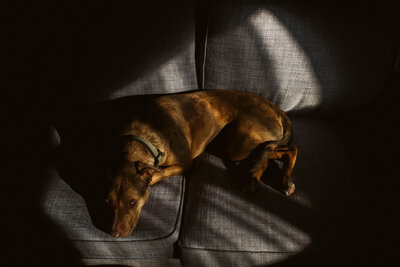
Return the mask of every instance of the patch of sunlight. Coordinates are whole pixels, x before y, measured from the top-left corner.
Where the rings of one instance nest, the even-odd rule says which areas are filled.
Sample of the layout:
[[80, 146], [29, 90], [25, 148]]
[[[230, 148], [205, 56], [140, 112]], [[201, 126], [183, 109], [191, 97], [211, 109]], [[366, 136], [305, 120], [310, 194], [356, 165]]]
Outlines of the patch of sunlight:
[[[191, 89], [193, 85], [188, 84], [188, 71], [187, 66], [189, 66], [188, 59], [193, 58], [192, 54], [194, 44], [190, 44], [184, 49], [180, 50], [177, 54], [160, 64], [159, 63], [146, 66], [151, 70], [141, 75], [133, 81], [116, 90], [110, 95], [110, 99], [118, 98], [133, 95], [137, 95], [150, 94], [184, 91]], [[195, 64], [195, 62], [191, 62], [190, 64]]]
[[[283, 203], [279, 204], [280, 201], [272, 197], [266, 196], [262, 198], [266, 202], [261, 202], [252, 200], [248, 200], [238, 197], [237, 192], [232, 192], [223, 188], [207, 186], [207, 197], [204, 201], [208, 202], [209, 207], [214, 207], [207, 216], [216, 221], [209, 224], [209, 227], [215, 235], [219, 235], [219, 238], [229, 243], [230, 249], [235, 249], [245, 251], [251, 247], [250, 251], [267, 252], [286, 252], [282, 255], [287, 258], [287, 254], [296, 253], [301, 251], [311, 244], [312, 240], [309, 234], [303, 229], [297, 227], [295, 221], [290, 222], [281, 216], [286, 212]], [[278, 204], [283, 208], [276, 214], [274, 207], [270, 212], [269, 208]], [[221, 222], [223, 222], [223, 230], [221, 230]], [[233, 239], [228, 236], [235, 235]]]
[[292, 34], [280, 20], [280, 19], [269, 10], [265, 9], [259, 9], [249, 17], [249, 22], [253, 27], [258, 38], [265, 50], [266, 55], [268, 55], [276, 84], [276, 93], [271, 100], [279, 106], [285, 111], [292, 111], [304, 109], [312, 109], [319, 106], [322, 101], [322, 94], [321, 87], [317, 78], [312, 64], [307, 54]]

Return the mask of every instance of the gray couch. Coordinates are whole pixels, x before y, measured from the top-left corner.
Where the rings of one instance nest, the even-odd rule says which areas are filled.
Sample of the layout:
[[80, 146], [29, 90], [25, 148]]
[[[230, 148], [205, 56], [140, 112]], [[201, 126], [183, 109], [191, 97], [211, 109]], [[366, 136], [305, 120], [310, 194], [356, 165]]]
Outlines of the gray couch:
[[[9, 254], [10, 262], [30, 265], [36, 263], [42, 266], [104, 265], [153, 266], [281, 266], [315, 265], [350, 266], [360, 263], [373, 265], [392, 266], [399, 263], [396, 253], [399, 247], [395, 215], [397, 178], [394, 174], [398, 145], [395, 132], [397, 120], [395, 112], [399, 85], [399, 70], [395, 71], [400, 44], [400, 28], [396, 21], [394, 9], [387, 5], [368, 6], [357, 3], [295, 3], [291, 1], [229, 1], [154, 3], [139, 7], [132, 3], [99, 2], [95, 4], [54, 4], [23, 10], [25, 16], [33, 17], [34, 26], [28, 25], [29, 30], [40, 28], [34, 35], [32, 68], [28, 68], [33, 78], [23, 82], [36, 93], [25, 102], [32, 102], [34, 112], [28, 115], [33, 130], [28, 137], [30, 148], [24, 146], [32, 162], [28, 163], [31, 180], [22, 168], [21, 194], [30, 200], [26, 217], [15, 217], [17, 229], [27, 229], [10, 237], [14, 253]], [[136, 95], [170, 93], [209, 88], [236, 89], [260, 93], [287, 112], [293, 123], [292, 144], [299, 147], [299, 157], [294, 170], [297, 192], [289, 199], [276, 190], [276, 180], [280, 173], [280, 165], [272, 162], [254, 197], [241, 192], [242, 181], [234, 172], [229, 164], [209, 151], [197, 158], [192, 170], [185, 175], [165, 180], [151, 187], [150, 199], [143, 209], [137, 229], [129, 237], [116, 239], [105, 232], [102, 222], [106, 216], [98, 208], [97, 190], [101, 181], [94, 180], [92, 170], [101, 165], [106, 141], [135, 107]]]

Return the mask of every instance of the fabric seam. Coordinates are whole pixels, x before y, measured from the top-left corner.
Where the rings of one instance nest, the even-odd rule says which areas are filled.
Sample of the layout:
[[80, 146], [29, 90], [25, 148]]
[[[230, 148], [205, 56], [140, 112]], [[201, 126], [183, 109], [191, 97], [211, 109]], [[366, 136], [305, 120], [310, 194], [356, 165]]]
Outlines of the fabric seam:
[[121, 243], [142, 242], [149, 242], [161, 240], [167, 238], [175, 233], [178, 226], [181, 218], [182, 216], [182, 210], [184, 199], [185, 183], [186, 177], [182, 175], [181, 190], [180, 199], [181, 199], [178, 211], [176, 220], [173, 228], [169, 233], [164, 236], [152, 239], [129, 240], [99, 240], [79, 239], [72, 239], [64, 238], [60, 240], [65, 240], [71, 242], [88, 242], [93, 243], [91, 242], [112, 243]]
[[181, 249], [198, 250], [212, 251], [219, 252], [224, 252], [228, 253], [232, 252], [251, 253], [270, 253], [289, 254], [293, 254], [301, 252], [302, 251], [258, 251], [234, 250], [228, 250], [230, 249], [225, 250], [221, 249], [205, 248], [197, 248], [181, 246]]
[[207, 54], [208, 38], [210, 22], [211, 14], [211, 8], [210, 6], [208, 13], [207, 24], [205, 36], [204, 43], [204, 54], [203, 58], [202, 73], [202, 90], [204, 90], [205, 84], [205, 67], [207, 58]]

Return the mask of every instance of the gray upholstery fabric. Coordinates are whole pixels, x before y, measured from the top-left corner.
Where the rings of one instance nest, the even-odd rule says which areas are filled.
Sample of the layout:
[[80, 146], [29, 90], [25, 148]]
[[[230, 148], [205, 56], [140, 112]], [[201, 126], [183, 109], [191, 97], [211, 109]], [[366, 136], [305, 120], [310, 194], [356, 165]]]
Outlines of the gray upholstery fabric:
[[42, 201], [43, 213], [62, 230], [63, 235], [54, 238], [59, 241], [67, 240], [75, 246], [81, 254], [82, 258], [172, 258], [173, 243], [177, 240], [183, 203], [184, 183], [183, 177], [175, 177], [161, 182], [151, 187], [149, 200], [144, 207], [136, 229], [130, 236], [117, 239], [95, 227], [93, 223], [84, 199], [69, 186], [58, 174], [54, 168], [49, 168], [47, 188], [45, 188]]
[[376, 10], [366, 10], [358, 6], [354, 7], [350, 5], [345, 8], [338, 4], [321, 4], [315, 3], [307, 5], [303, 3], [247, 1], [233, 1], [242, 3], [234, 4], [218, 0], [211, 9], [204, 51], [205, 56], [201, 75], [203, 88], [251, 90], [262, 94], [286, 111], [298, 112], [316, 110], [331, 114], [356, 109], [370, 101], [379, 94], [386, 82], [392, 66], [397, 47], [396, 30], [384, 24], [376, 15]]
[[166, 3], [162, 1], [155, 0], [143, 3], [139, 6], [133, 2], [112, 3], [105, 1], [101, 1], [95, 4], [89, 3], [83, 3], [76, 7], [71, 4], [59, 5], [51, 11], [58, 20], [53, 24], [52, 42], [45, 55], [49, 57], [48, 62], [44, 62], [42, 67], [47, 73], [45, 86], [48, 90], [43, 97], [48, 98], [54, 103], [83, 104], [137, 94], [169, 93], [197, 89], [197, 83], [194, 54], [195, 44], [195, 33], [194, 8], [192, 2]]
[[241, 178], [219, 158], [206, 153], [198, 159], [189, 178], [183, 229], [180, 238], [184, 263], [196, 263], [201, 266], [218, 265], [243, 266], [255, 264], [270, 264], [291, 257], [313, 253], [334, 254], [338, 257], [359, 253], [365, 249], [365, 237], [363, 233], [367, 217], [363, 202], [368, 195], [365, 184], [360, 183], [362, 177], [352, 159], [353, 151], [347, 148], [348, 141], [341, 130], [330, 123], [315, 119], [293, 118], [294, 137], [292, 144], [299, 147], [299, 156], [293, 173], [296, 184], [296, 193], [289, 199], [274, 189], [274, 178], [279, 177], [279, 169], [270, 164], [263, 181], [254, 197], [249, 197], [241, 191], [242, 185]]
[[179, 259], [144, 259], [136, 260], [138, 259], [130, 260], [123, 259], [119, 260], [100, 259], [95, 259], [93, 260], [83, 260], [83, 264], [87, 265], [88, 266], [104, 266], [108, 265], [115, 266], [120, 266], [143, 267], [152, 267], [156, 266], [161, 267], [178, 267], [182, 266]]
[[[80, 157], [76, 165], [68, 165], [65, 169], [68, 175], [58, 172], [52, 165], [42, 183], [43, 197], [40, 202], [42, 217], [38, 226], [42, 232], [54, 239], [55, 244], [69, 246], [71, 251], [77, 254], [76, 258], [96, 259], [169, 258], [173, 258], [173, 244], [177, 240], [183, 203], [184, 181], [183, 177], [177, 177], [162, 182], [152, 187], [149, 200], [143, 209], [138, 226], [132, 235], [125, 238], [115, 239], [98, 228], [94, 216], [101, 216], [88, 200], [90, 189], [85, 187], [85, 181], [91, 173], [85, 173], [78, 176], [73, 173], [83, 170], [94, 155], [86, 153], [100, 144], [88, 144], [111, 129], [114, 122], [129, 114], [130, 108], [122, 111], [118, 104], [110, 110], [102, 113], [87, 104], [134, 95], [170, 93], [197, 89], [194, 52], [195, 28], [192, 3], [164, 3], [160, 1], [151, 1], [137, 6], [135, 2], [114, 3], [98, 1], [95, 5], [88, 3], [83, 3], [76, 7], [73, 3], [58, 5], [48, 13], [57, 18], [47, 30], [52, 32], [51, 45], [37, 64], [47, 76], [43, 78], [43, 101], [64, 115], [57, 114], [52, 117], [54, 123], [65, 120], [71, 121], [66, 130], [74, 132], [73, 138], [80, 140], [76, 146], [71, 145], [65, 135], [57, 138], [55, 133], [51, 133], [51, 146], [55, 151], [60, 142], [71, 151], [71, 159]], [[72, 111], [63, 107], [78, 104], [87, 108], [91, 115], [84, 118], [79, 113], [75, 116]], [[92, 126], [94, 121], [98, 122], [102, 128]], [[100, 142], [105, 143], [110, 140], [105, 138]], [[104, 152], [91, 152], [100, 154]]]
[[234, 251], [220, 251], [199, 249], [195, 249], [183, 248], [184, 260], [184, 266], [251, 266], [264, 266], [268, 263], [276, 263], [290, 256], [296, 254], [294, 253], [264, 252], [256, 252]]

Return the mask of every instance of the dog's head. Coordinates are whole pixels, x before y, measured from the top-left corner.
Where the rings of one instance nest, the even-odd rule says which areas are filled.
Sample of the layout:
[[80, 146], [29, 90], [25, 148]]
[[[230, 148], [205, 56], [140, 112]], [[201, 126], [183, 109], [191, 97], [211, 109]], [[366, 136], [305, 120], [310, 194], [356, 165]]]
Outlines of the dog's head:
[[152, 179], [152, 176], [157, 172], [162, 172], [162, 170], [151, 165], [141, 162], [127, 162], [127, 161], [107, 172], [108, 180], [111, 184], [109, 190], [106, 200], [106, 204], [113, 210], [113, 221], [111, 231], [112, 236], [117, 237], [124, 237], [130, 234], [135, 228], [139, 219], [141, 210], [143, 206], [147, 201], [149, 194], [148, 187]]

